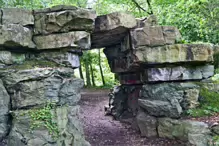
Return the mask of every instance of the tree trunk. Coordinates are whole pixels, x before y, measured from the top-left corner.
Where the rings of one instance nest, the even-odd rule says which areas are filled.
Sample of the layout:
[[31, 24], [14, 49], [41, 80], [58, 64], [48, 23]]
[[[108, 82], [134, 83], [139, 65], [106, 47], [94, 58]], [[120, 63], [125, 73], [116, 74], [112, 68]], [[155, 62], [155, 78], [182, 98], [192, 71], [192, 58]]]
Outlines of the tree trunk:
[[81, 62], [80, 65], [79, 70], [80, 78], [84, 80], [82, 69]]
[[89, 88], [91, 85], [90, 78], [90, 74], [89, 65], [88, 61], [85, 61], [85, 65], [86, 75], [86, 84]]
[[103, 72], [101, 64], [101, 60], [100, 49], [99, 50], [99, 65], [101, 76], [102, 81], [103, 85], [104, 87], [105, 85], [105, 80], [104, 79]]
[[92, 82], [93, 86], [96, 86], [94, 76], [93, 67], [92, 69], [92, 64], [90, 64], [91, 74]]

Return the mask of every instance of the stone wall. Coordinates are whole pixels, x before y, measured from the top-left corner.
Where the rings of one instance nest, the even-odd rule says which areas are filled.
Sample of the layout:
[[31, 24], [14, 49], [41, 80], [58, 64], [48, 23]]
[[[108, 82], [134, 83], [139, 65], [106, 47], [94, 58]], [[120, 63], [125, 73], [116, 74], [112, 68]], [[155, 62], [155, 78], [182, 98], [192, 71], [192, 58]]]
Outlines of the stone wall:
[[0, 140], [7, 138], [7, 142], [8, 146], [25, 146], [23, 145], [33, 146], [52, 145], [79, 146], [91, 145], [84, 139], [83, 129], [78, 117], [79, 111], [78, 101], [81, 99], [80, 90], [84, 84], [83, 80], [79, 79], [74, 76], [74, 69], [80, 66], [79, 57], [84, 49], [89, 49], [91, 45], [90, 34], [94, 27], [94, 21], [96, 16], [94, 12], [85, 9], [81, 9], [71, 6], [56, 6], [51, 8], [31, 11], [15, 8], [5, 8], [0, 10], [0, 63], [0, 106], [1, 110], [0, 123]]
[[[118, 31], [120, 37], [123, 29], [123, 39], [116, 37], [108, 37], [107, 41], [102, 40], [102, 44], [106, 44], [104, 51], [107, 58], [112, 72], [118, 74], [121, 86], [114, 88], [110, 96], [109, 106], [107, 108], [107, 113], [113, 115], [115, 119], [131, 123], [136, 128], [140, 130], [142, 136], [151, 137], [160, 137], [183, 140], [189, 145], [206, 146], [211, 136], [210, 129], [206, 123], [187, 120], [182, 120], [182, 116], [185, 111], [192, 108], [196, 108], [199, 104], [199, 94], [200, 86], [196, 83], [209, 78], [214, 75], [213, 56], [214, 46], [209, 44], [180, 44], [181, 36], [177, 28], [170, 26], [159, 26], [155, 16], [151, 16], [144, 20], [135, 19], [130, 17], [126, 17], [132, 22], [136, 21], [135, 26], [130, 27], [123, 18], [120, 18], [117, 13], [107, 15], [104, 19], [100, 16], [98, 23], [108, 22], [102, 33], [107, 37], [111, 33], [116, 36]], [[94, 31], [93, 35], [97, 34]]]
[[103, 48], [109, 63], [112, 72], [118, 74], [121, 86], [115, 87], [113, 91], [110, 95], [110, 100], [108, 110], [116, 119], [131, 119], [131, 123], [140, 129], [142, 135], [149, 137], [155, 136], [180, 139], [195, 145], [205, 145], [209, 136], [209, 128], [203, 123], [178, 120], [181, 116], [184, 110], [198, 106], [199, 87], [192, 82], [198, 82], [212, 76], [214, 72], [213, 59], [213, 46], [206, 44], [179, 44], [181, 36], [177, 28], [170, 26], [159, 26], [155, 16], [151, 16], [144, 20], [137, 19], [133, 16], [127, 13], [118, 12], [96, 17], [95, 12], [71, 6], [55, 6], [55, 7], [31, 11], [15, 8], [5, 8], [0, 10], [0, 106], [1, 110], [0, 121], [0, 140], [7, 138], [9, 146], [24, 146], [51, 145], [82, 146], [90, 144], [84, 139], [83, 130], [78, 119], [79, 109], [78, 102], [80, 99], [80, 90], [83, 86], [83, 81], [74, 76], [74, 69], [80, 66], [79, 58], [83, 51], [92, 48]]

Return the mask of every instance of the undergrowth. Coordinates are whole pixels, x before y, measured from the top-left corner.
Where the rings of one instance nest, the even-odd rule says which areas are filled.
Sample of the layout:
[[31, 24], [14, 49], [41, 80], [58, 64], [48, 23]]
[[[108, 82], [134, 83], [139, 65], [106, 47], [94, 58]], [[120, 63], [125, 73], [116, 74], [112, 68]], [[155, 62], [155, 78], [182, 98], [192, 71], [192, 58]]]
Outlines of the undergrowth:
[[194, 117], [198, 117], [209, 116], [214, 115], [214, 114], [219, 112], [219, 94], [215, 92], [209, 90], [205, 88], [202, 88], [200, 92], [200, 97], [201, 95], [202, 99], [200, 102], [200, 106], [198, 108], [192, 109], [187, 110], [187, 114], [190, 116]]

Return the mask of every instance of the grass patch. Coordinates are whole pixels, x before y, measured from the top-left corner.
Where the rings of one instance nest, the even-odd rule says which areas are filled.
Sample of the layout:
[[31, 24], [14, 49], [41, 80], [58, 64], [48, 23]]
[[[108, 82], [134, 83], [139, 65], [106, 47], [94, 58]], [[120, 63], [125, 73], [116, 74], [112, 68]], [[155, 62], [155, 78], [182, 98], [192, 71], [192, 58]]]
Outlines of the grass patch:
[[195, 109], [190, 109], [186, 111], [188, 112], [186, 112], [189, 116], [196, 117], [210, 116], [215, 114], [219, 112], [219, 94], [215, 92], [211, 91], [207, 90], [209, 89], [203, 88], [202, 88], [200, 92], [200, 97], [201, 95], [202, 99], [200, 102], [200, 106], [199, 107]]

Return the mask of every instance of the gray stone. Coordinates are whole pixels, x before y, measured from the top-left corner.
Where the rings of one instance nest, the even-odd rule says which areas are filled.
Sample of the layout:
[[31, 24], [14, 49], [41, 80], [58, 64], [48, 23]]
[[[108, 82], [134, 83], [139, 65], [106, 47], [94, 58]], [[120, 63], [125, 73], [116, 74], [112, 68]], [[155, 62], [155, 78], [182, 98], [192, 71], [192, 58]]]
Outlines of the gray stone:
[[172, 102], [169, 102], [157, 100], [152, 100], [154, 101], [150, 100], [140, 99], [138, 101], [140, 107], [141, 107], [146, 110], [149, 114], [150, 115], [160, 117], [164, 116], [174, 118], [179, 118], [182, 112], [182, 108], [179, 103], [180, 102], [172, 100]]
[[158, 83], [156, 84], [144, 84], [141, 91], [139, 102], [140, 106], [147, 111], [150, 115], [157, 116], [163, 116], [175, 118], [178, 118], [182, 112], [182, 109], [186, 109], [193, 108], [199, 105], [198, 99], [199, 95], [199, 86], [196, 85], [191, 83]]
[[148, 115], [142, 111], [139, 111], [136, 117], [138, 126], [140, 130], [141, 134], [141, 136], [152, 137], [156, 137], [158, 135], [157, 132], [157, 119], [154, 117]]
[[177, 41], [181, 40], [181, 35], [179, 31], [176, 27], [170, 26], [162, 26], [163, 33], [165, 40], [165, 44], [166, 44], [168, 45], [177, 43]]
[[128, 36], [128, 29], [133, 28], [136, 26], [137, 26], [137, 22], [135, 18], [130, 14], [125, 13], [121, 12], [115, 12], [110, 14], [99, 16], [97, 17], [95, 21], [95, 30], [92, 34], [92, 38], [91, 36], [92, 42], [92, 48], [98, 48], [111, 46], [119, 44], [124, 38], [127, 34]]
[[94, 21], [96, 17], [95, 11], [91, 11], [86, 9], [68, 6], [69, 7], [63, 6], [57, 6], [49, 9], [51, 10], [47, 12], [35, 12], [35, 27], [34, 25], [35, 31], [34, 29], [35, 34], [48, 34], [60, 32], [79, 31], [83, 30], [84, 31], [90, 31], [94, 29]]
[[70, 79], [65, 82], [61, 87], [59, 91], [59, 104], [62, 105], [76, 105], [79, 101], [81, 99], [80, 90], [84, 85], [84, 81], [80, 79], [76, 78], [72, 78], [74, 79]]
[[90, 49], [90, 34], [84, 31], [76, 31], [74, 32], [63, 33], [57, 34], [52, 34], [44, 36], [34, 36], [33, 39], [36, 44], [38, 50], [49, 49], [58, 49], [69, 48]]
[[205, 44], [177, 44], [173, 45], [169, 45], [160, 47], [150, 47], [142, 46], [133, 51], [134, 59], [135, 60], [127, 60], [134, 63], [155, 64], [159, 64], [176, 63], [189, 63], [206, 62], [210, 62], [210, 64], [213, 60], [213, 50], [211, 45]]
[[60, 51], [56, 51], [48, 52], [49, 51], [42, 52], [36, 55], [35, 59], [39, 60], [43, 59], [41, 60], [47, 60], [58, 64], [59, 65], [60, 65], [73, 68], [77, 68], [81, 65], [80, 64], [79, 56], [75, 54], [73, 54], [64, 50], [65, 51], [58, 50]]
[[12, 24], [19, 24], [23, 26], [27, 26], [35, 24], [34, 23], [34, 18], [31, 10], [27, 10], [19, 8], [3, 8], [2, 11], [3, 15], [2, 17], [2, 21], [3, 25]]
[[4, 46], [12, 48], [17, 48], [15, 49], [22, 47], [35, 48], [35, 45], [32, 40], [32, 31], [29, 29], [19, 24], [7, 24], [9, 25], [4, 25], [0, 26], [0, 45], [4, 45]]
[[[145, 69], [142, 71], [137, 72], [137, 70], [134, 71], [136, 72], [129, 72], [129, 69], [128, 71], [129, 68], [122, 70], [121, 71], [125, 71], [121, 74], [119, 74], [119, 79], [121, 84], [134, 84], [147, 83], [152, 82], [152, 83], [164, 81], [177, 81], [196, 80], [200, 80], [204, 79], [209, 78], [214, 75], [214, 66], [212, 65], [206, 65], [202, 66], [188, 67], [181, 66], [175, 67], [151, 68]], [[111, 64], [110, 66], [112, 70], [112, 71], [116, 72], [120, 71], [120, 70], [116, 69], [118, 68], [118, 64]], [[125, 73], [126, 72], [128, 72], [129, 73]]]
[[[8, 146], [39, 146], [43, 145], [58, 146], [65, 145], [86, 146], [90, 146], [90, 145], [84, 138], [83, 129], [80, 123], [78, 116], [79, 112], [79, 108], [78, 106], [68, 107], [62, 106], [64, 107], [57, 107], [56, 109], [52, 109], [51, 112], [53, 115], [53, 122], [57, 123], [57, 125], [55, 125], [58, 130], [59, 134], [57, 138], [53, 137], [48, 130], [46, 126], [43, 125], [35, 126], [34, 129], [32, 124], [33, 117], [30, 116], [36, 112], [37, 112], [37, 109], [33, 110], [21, 110], [13, 112], [14, 118], [12, 128], [8, 137]], [[35, 118], [34, 122], [37, 123], [42, 123], [46, 121], [41, 121], [40, 119], [36, 120]]]
[[165, 41], [163, 33], [162, 28], [161, 26], [148, 26], [146, 27], [134, 29], [133, 31], [130, 31], [131, 35], [132, 42], [133, 48], [135, 48], [141, 46], [156, 46], [165, 45]]
[[26, 108], [32, 106], [40, 106], [45, 104], [48, 102], [53, 102], [62, 105], [75, 105], [80, 99], [79, 89], [83, 87], [83, 81], [79, 79], [73, 78], [73, 70], [63, 68], [57, 69], [47, 68], [49, 69], [43, 68], [37, 68], [39, 69], [34, 69], [15, 71], [10, 71], [10, 74], [2, 75], [8, 91], [11, 97], [12, 107], [14, 109]]
[[217, 126], [214, 126], [211, 128], [212, 132], [218, 135], [219, 135], [219, 125], [215, 125]]
[[25, 57], [26, 59], [25, 54], [21, 53], [13, 53], [9, 51], [0, 51], [0, 63], [7, 65], [16, 64], [22, 63], [25, 59]]
[[199, 102], [198, 101], [199, 97], [199, 93], [200, 93], [199, 89], [194, 89], [196, 88], [192, 89], [188, 89], [184, 91], [185, 97], [184, 95], [184, 99], [188, 105], [186, 108], [192, 109], [190, 108], [197, 108], [195, 107], [199, 106]]
[[8, 119], [9, 117], [8, 113], [9, 113], [10, 98], [3, 84], [2, 80], [0, 80], [0, 112], [1, 110], [0, 115], [0, 139], [1, 141], [4, 137], [5, 139], [6, 134], [8, 133], [9, 127]]
[[95, 23], [95, 32], [96, 32], [103, 31], [101, 32], [112, 30], [117, 28], [120, 27], [128, 28], [129, 29], [135, 27], [137, 24], [135, 17], [133, 15], [121, 12], [113, 12], [115, 13], [111, 13], [106, 15], [102, 15], [97, 17]]
[[143, 79], [142, 80], [146, 82], [167, 81], [174, 81], [193, 80], [199, 80], [209, 78], [214, 75], [214, 66], [212, 65], [204, 65], [204, 66], [186, 67], [181, 66], [175, 67], [156, 68], [151, 68], [144, 70], [143, 77]]
[[158, 131], [159, 137], [182, 140], [188, 142], [188, 144], [196, 146], [206, 146], [208, 142], [208, 140], [210, 136], [210, 131], [207, 124], [206, 124], [202, 122], [193, 121], [185, 120], [176, 120], [168, 118], [162, 118], [158, 119]]

